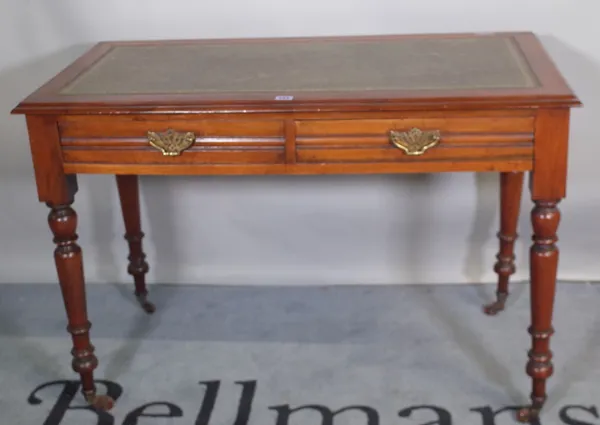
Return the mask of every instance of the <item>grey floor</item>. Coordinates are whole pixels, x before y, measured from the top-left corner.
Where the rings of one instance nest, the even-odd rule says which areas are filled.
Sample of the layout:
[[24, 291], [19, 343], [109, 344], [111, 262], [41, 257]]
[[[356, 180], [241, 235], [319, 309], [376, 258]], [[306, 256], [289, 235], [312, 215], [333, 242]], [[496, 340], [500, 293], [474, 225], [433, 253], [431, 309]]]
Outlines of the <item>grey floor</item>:
[[[286, 287], [190, 286], [153, 285], [150, 291], [159, 311], [152, 316], [145, 315], [132, 300], [130, 285], [92, 285], [88, 286], [89, 315], [93, 323], [92, 340], [100, 361], [96, 378], [109, 381], [110, 391], [119, 396], [112, 413], [98, 418], [92, 411], [67, 409], [84, 404], [76, 389], [76, 377], [70, 368], [70, 345], [60, 293], [56, 285], [0, 285], [0, 425], [112, 424], [251, 425], [321, 425], [320, 409], [338, 410], [350, 406], [363, 406], [335, 414], [334, 425], [451, 424], [462, 425], [515, 423], [510, 411], [500, 413], [493, 421], [490, 412], [527, 402], [531, 385], [524, 371], [529, 342], [529, 297], [527, 284], [514, 284], [507, 311], [493, 318], [482, 315], [480, 305], [490, 300], [495, 287], [487, 285]], [[546, 424], [600, 424], [596, 410], [600, 404], [600, 284], [562, 283], [558, 289], [555, 312], [555, 335], [552, 341], [556, 371], [548, 386], [550, 395], [541, 423]], [[416, 408], [426, 404], [449, 416], [437, 423], [435, 410]], [[316, 407], [289, 412], [304, 405]], [[155, 401], [163, 404], [141, 407]], [[35, 388], [49, 384], [33, 394]]]

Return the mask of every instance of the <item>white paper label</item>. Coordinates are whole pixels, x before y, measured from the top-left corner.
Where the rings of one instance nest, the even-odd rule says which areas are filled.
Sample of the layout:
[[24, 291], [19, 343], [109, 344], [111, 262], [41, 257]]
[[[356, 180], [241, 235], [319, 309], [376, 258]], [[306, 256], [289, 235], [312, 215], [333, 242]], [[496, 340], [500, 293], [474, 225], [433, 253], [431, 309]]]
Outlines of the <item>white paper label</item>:
[[293, 100], [294, 96], [277, 96], [276, 95], [275, 100], [286, 101]]

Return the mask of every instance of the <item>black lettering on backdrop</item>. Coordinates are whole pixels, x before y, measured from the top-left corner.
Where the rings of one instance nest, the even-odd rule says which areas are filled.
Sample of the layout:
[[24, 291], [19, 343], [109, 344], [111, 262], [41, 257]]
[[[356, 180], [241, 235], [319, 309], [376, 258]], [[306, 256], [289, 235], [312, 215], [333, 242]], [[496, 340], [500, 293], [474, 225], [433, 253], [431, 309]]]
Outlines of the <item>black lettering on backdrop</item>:
[[220, 381], [205, 381], [199, 383], [206, 387], [203, 400], [201, 404], [201, 408], [199, 412], [196, 420], [194, 425], [208, 425], [211, 417], [219, 390], [220, 386]]
[[[496, 425], [495, 418], [497, 415], [506, 411], [512, 411], [514, 416], [521, 407], [514, 406], [510, 406], [502, 408], [496, 411], [492, 410], [492, 408], [488, 406], [482, 407], [469, 409], [473, 412], [479, 412], [482, 416], [482, 425]], [[537, 425], [539, 420], [533, 419], [531, 423], [533, 425]]]
[[569, 410], [582, 410], [589, 413], [595, 417], [596, 419], [600, 418], [597, 410], [595, 406], [586, 407], [577, 405], [566, 405], [560, 410], [559, 415], [560, 419], [567, 425], [594, 425], [598, 422], [585, 422], [575, 419], [569, 415]]
[[[49, 387], [58, 387], [62, 390], [54, 403], [42, 425], [60, 425], [69, 410], [85, 410], [93, 413], [96, 425], [115, 425], [115, 418], [108, 412], [95, 410], [82, 400], [79, 405], [73, 403], [81, 388], [79, 380], [58, 380], [41, 384], [30, 393], [27, 400], [30, 405], [41, 405], [45, 402], [39, 394]], [[324, 405], [318, 404], [303, 405], [293, 408], [287, 404], [267, 407], [276, 412], [275, 425], [289, 425], [291, 414], [302, 411], [311, 411], [321, 415], [321, 421], [310, 425], [334, 425], [335, 416], [352, 411], [364, 413], [367, 425], [379, 425], [380, 419], [377, 410], [369, 406], [361, 405], [350, 405], [334, 411]], [[133, 410], [126, 416], [122, 425], [138, 425], [140, 418], [168, 418], [183, 417], [183, 411], [178, 405], [164, 401], [159, 401], [145, 404]], [[559, 417], [564, 425], [600, 425], [600, 415], [596, 406], [566, 405], [559, 410]], [[235, 384], [241, 386], [241, 392], [233, 425], [248, 425], [257, 388], [257, 380], [236, 381]], [[209, 425], [219, 392], [221, 380], [199, 382], [205, 387], [204, 396], [194, 425]], [[400, 418], [410, 418], [417, 410], [431, 410], [437, 415], [437, 419], [420, 425], [452, 425], [452, 416], [446, 409], [432, 405], [408, 406], [397, 413]], [[516, 412], [520, 407], [508, 406], [495, 411], [489, 406], [468, 409], [481, 414], [482, 425], [496, 425], [496, 416], [504, 412]], [[100, 384], [106, 388], [106, 394], [116, 401], [120, 398], [123, 390], [119, 384], [105, 380], [97, 380], [95, 384]], [[155, 413], [147, 412], [150, 408], [165, 405], [167, 412]], [[532, 425], [540, 425], [539, 420], [535, 420]], [[421, 418], [411, 418], [416, 421]], [[583, 415], [585, 420], [579, 419]]]
[[367, 425], [379, 425], [379, 417], [377, 411], [371, 407], [367, 406], [354, 405], [341, 408], [341, 409], [334, 411], [323, 405], [305, 405], [292, 409], [287, 405], [269, 407], [270, 410], [275, 410], [277, 413], [276, 425], [289, 425], [289, 418], [292, 413], [304, 410], [314, 410], [320, 413], [322, 418], [321, 425], [333, 425], [333, 419], [338, 414], [352, 410], [356, 410], [364, 412], [367, 418]]
[[242, 386], [242, 391], [239, 402], [238, 407], [237, 415], [235, 420], [234, 425], [247, 425], [251, 411], [253, 401], [256, 389], [257, 381], [240, 381], [235, 383]]
[[[256, 388], [257, 380], [251, 381], [239, 381], [235, 383], [242, 386], [242, 390], [238, 405], [236, 418], [233, 425], [247, 425], [251, 411]], [[195, 425], [208, 425], [210, 420], [219, 391], [220, 385], [220, 381], [206, 381], [199, 384], [206, 386], [206, 389], [199, 413], [196, 420]]]
[[[143, 417], [150, 417], [154, 418], [161, 417], [182, 417], [183, 413], [182, 409], [178, 406], [174, 404], [167, 402], [151, 402], [143, 405], [137, 408], [132, 411], [126, 416], [124, 421], [122, 425], [138, 425], [138, 418]], [[162, 405], [166, 406], [168, 410], [168, 414], [160, 413], [143, 413], [147, 408]]]
[[[80, 387], [80, 382], [71, 380], [60, 380], [46, 383], [39, 386], [32, 391], [28, 398], [28, 403], [32, 405], [40, 405], [43, 401], [37, 397], [37, 393], [46, 388], [59, 385], [63, 386], [61, 393], [52, 408], [43, 425], [59, 425], [68, 410], [88, 410], [97, 416], [97, 425], [114, 425], [114, 417], [107, 412], [95, 410], [87, 404], [76, 406], [70, 406], [78, 392]], [[102, 380], [97, 380], [96, 384], [100, 383], [106, 387], [106, 393], [116, 401], [122, 393], [122, 387], [118, 384], [114, 382]]]
[[426, 409], [433, 410], [438, 416], [437, 420], [432, 422], [428, 422], [421, 425], [452, 425], [451, 414], [446, 410], [442, 408], [436, 406], [430, 405], [422, 405], [418, 406], [411, 406], [400, 411], [398, 414], [401, 417], [407, 418], [410, 417], [414, 410], [419, 410]]

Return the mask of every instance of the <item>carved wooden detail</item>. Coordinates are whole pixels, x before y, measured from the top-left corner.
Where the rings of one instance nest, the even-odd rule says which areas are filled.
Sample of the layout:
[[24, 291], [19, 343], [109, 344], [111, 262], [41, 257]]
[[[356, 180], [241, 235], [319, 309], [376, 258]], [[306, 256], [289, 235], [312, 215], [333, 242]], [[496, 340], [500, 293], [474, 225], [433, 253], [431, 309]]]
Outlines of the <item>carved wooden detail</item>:
[[518, 237], [517, 230], [523, 182], [523, 172], [500, 173], [500, 230], [497, 234], [500, 243], [500, 247], [495, 265], [494, 270], [498, 275], [498, 283], [496, 292], [497, 300], [489, 305], [484, 306], [484, 312], [489, 315], [495, 315], [504, 309], [507, 298], [509, 293], [508, 288], [510, 276], [516, 272], [514, 249], [514, 244]]
[[133, 175], [118, 175], [116, 178], [124, 223], [126, 231], [124, 236], [128, 243], [129, 250], [128, 261], [128, 273], [133, 276], [135, 287], [135, 295], [143, 310], [150, 314], [155, 311], [155, 305], [148, 301], [148, 293], [145, 280], [145, 276], [149, 270], [149, 266], [146, 260], [146, 256], [143, 251], [142, 242], [144, 234], [141, 230], [140, 205], [139, 202], [139, 186], [138, 177]]
[[559, 251], [557, 245], [557, 231], [560, 220], [560, 213], [557, 207], [558, 201], [548, 200], [541, 200], [536, 202], [531, 214], [533, 229], [533, 243], [530, 250], [532, 319], [532, 324], [528, 331], [532, 337], [532, 348], [528, 354], [529, 358], [526, 369], [527, 373], [533, 380], [531, 397], [532, 405], [521, 410], [517, 418], [522, 421], [530, 421], [537, 417], [547, 397], [546, 390], [546, 381], [553, 374], [552, 353], [550, 349], [550, 338], [553, 333], [552, 318], [556, 283], [556, 279]]

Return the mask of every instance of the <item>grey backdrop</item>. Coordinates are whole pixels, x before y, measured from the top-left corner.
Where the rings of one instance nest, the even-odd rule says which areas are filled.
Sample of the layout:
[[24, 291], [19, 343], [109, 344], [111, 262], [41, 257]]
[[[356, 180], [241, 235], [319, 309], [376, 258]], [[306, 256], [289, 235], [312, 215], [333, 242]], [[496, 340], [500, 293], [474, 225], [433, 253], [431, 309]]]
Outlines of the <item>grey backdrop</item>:
[[[595, 21], [599, 8], [596, 1], [551, 0], [480, 0], [399, 2], [393, 0], [267, 1], [119, 1], [87, 2], [59, 0], [0, 1], [0, 282], [55, 282], [51, 237], [46, 224], [47, 207], [37, 201], [23, 117], [8, 115], [17, 102], [99, 40], [216, 37], [244, 37], [523, 30], [537, 31], [549, 52], [586, 106], [573, 112], [568, 198], [562, 203], [563, 221], [559, 231], [561, 253], [560, 278], [575, 280], [600, 279], [600, 232], [595, 225], [600, 213], [597, 123], [600, 118], [600, 31]], [[491, 282], [495, 279], [492, 268], [497, 247], [497, 176], [467, 174], [383, 176], [143, 178], [142, 183], [143, 216], [151, 282], [265, 284]], [[126, 253], [113, 178], [109, 176], [82, 176], [75, 207], [80, 216], [80, 236], [88, 281], [100, 283], [128, 281], [125, 269]], [[527, 278], [530, 200], [525, 193], [520, 226], [522, 237], [517, 247], [519, 269], [516, 279]]]

